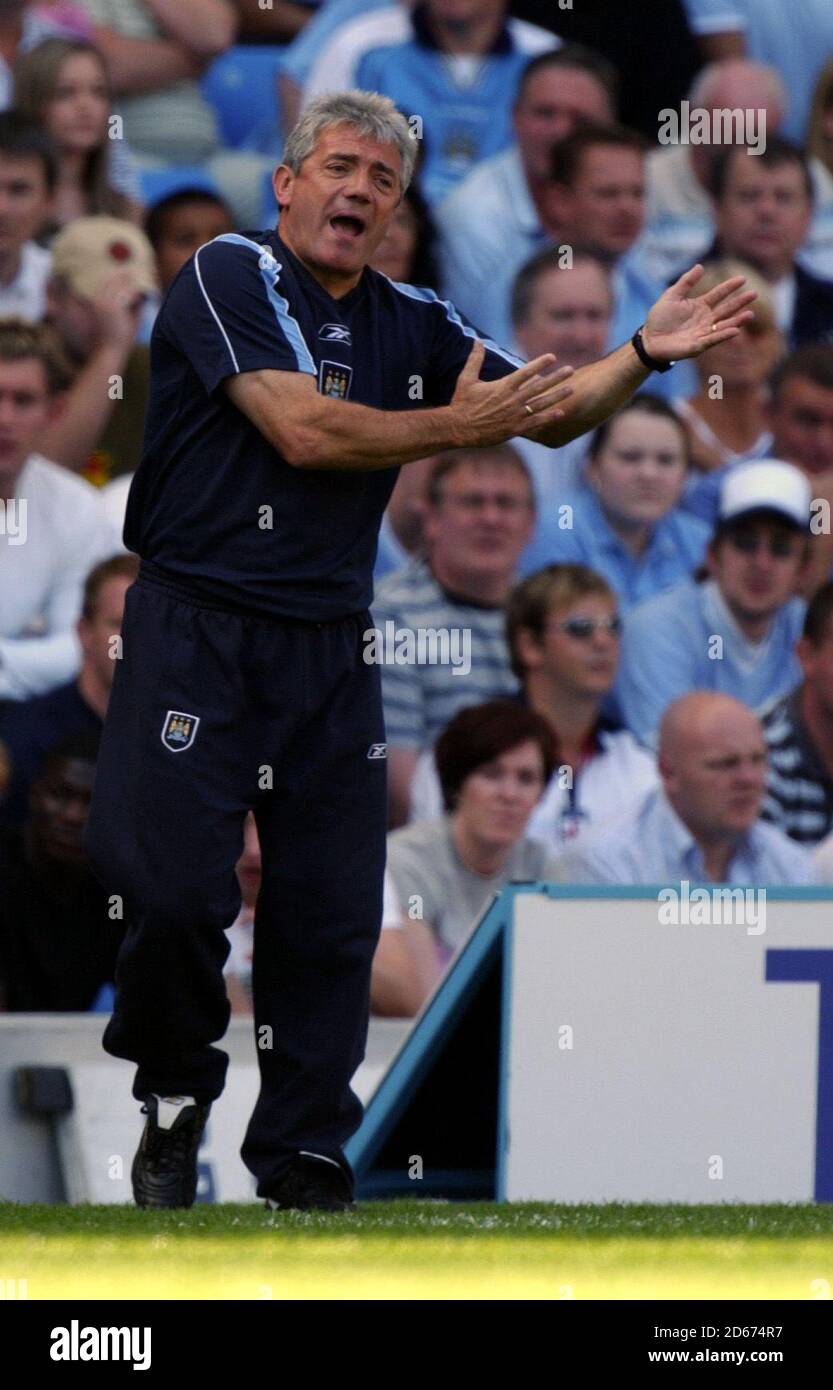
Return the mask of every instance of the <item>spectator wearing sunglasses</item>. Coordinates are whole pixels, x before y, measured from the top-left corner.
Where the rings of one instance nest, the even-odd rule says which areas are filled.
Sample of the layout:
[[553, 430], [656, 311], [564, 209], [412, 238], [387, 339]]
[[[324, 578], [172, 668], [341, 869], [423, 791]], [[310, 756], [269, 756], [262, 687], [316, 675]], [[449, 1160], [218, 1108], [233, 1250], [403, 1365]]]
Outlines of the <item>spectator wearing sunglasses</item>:
[[807, 885], [818, 881], [811, 855], [781, 831], [759, 819], [766, 781], [767, 753], [760, 721], [746, 705], [724, 694], [700, 691], [677, 698], [664, 712], [659, 731], [658, 763], [662, 786], [648, 793], [637, 810], [567, 849], [557, 863], [562, 881], [597, 884], [728, 884], [756, 886]]
[[625, 723], [644, 744], [652, 745], [664, 710], [674, 699], [693, 690], [721, 691], [758, 710], [799, 683], [801, 673], [794, 650], [802, 627], [806, 604], [795, 595], [809, 553], [810, 485], [795, 466], [778, 461], [755, 461], [737, 466], [726, 476], [721, 489], [718, 524], [708, 549], [705, 580], [690, 579], [638, 606], [628, 615], [625, 626], [618, 694]]
[[616, 592], [624, 610], [671, 587], [694, 572], [704, 558], [711, 530], [704, 522], [678, 509], [688, 470], [687, 429], [662, 399], [643, 392], [596, 430], [590, 448], [585, 482], [552, 502], [539, 521], [532, 541], [522, 556], [519, 569], [525, 577], [552, 563], [580, 563], [602, 575]]
[[[518, 701], [546, 719], [556, 735], [559, 762], [529, 820], [527, 834], [556, 853], [594, 828], [638, 804], [644, 794], [658, 783], [654, 759], [620, 724], [602, 714], [603, 703], [614, 682], [618, 663], [621, 627], [616, 595], [601, 576], [581, 565], [552, 565], [514, 587], [506, 605], [506, 629], [512, 669], [522, 686]], [[441, 814], [442, 800], [433, 755], [423, 755], [415, 775], [412, 802], [413, 820]]]

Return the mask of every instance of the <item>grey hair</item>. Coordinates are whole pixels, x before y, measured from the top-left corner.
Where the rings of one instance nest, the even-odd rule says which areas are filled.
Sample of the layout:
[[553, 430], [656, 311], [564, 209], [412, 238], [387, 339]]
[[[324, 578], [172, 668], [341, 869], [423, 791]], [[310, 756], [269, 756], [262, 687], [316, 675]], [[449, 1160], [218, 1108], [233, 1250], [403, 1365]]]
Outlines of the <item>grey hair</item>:
[[311, 101], [286, 139], [282, 161], [297, 175], [304, 160], [312, 153], [324, 131], [335, 125], [348, 124], [354, 127], [359, 135], [396, 145], [401, 161], [401, 193], [405, 192], [412, 179], [417, 155], [417, 144], [406, 119], [389, 98], [376, 93], [354, 89], [349, 91], [323, 94]]

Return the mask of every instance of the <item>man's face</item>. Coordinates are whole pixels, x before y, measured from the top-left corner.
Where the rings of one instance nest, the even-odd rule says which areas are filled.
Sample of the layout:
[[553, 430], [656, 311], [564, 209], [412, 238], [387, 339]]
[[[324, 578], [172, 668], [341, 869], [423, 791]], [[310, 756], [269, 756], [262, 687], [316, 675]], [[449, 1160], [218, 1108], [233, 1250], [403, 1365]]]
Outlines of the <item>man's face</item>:
[[772, 617], [796, 591], [805, 552], [807, 537], [794, 528], [775, 519], [751, 519], [731, 529], [710, 545], [707, 556], [707, 565], [731, 611], [742, 621], [752, 621]]
[[442, 494], [438, 503], [429, 505], [425, 517], [424, 532], [432, 564], [441, 573], [453, 572], [484, 577], [502, 575], [508, 579], [514, 572], [521, 552], [530, 539], [534, 518], [532, 491], [528, 480], [512, 467], [484, 463], [475, 467], [464, 462], [441, 482]]
[[544, 759], [539, 745], [531, 739], [503, 753], [468, 776], [461, 787], [455, 811], [465, 822], [470, 834], [482, 843], [497, 847], [511, 847], [523, 834], [528, 820], [544, 789]]
[[773, 453], [776, 457], [797, 465], [810, 477], [833, 470], [833, 390], [799, 377], [792, 377], [783, 382], [769, 406], [769, 422], [774, 436]]
[[46, 372], [42, 363], [33, 358], [8, 362], [0, 361], [0, 494], [13, 491], [15, 481], [29, 455], [34, 451], [37, 441], [54, 415], [55, 407], [49, 394]]
[[30, 802], [30, 822], [34, 846], [43, 857], [76, 867], [84, 865], [83, 836], [89, 810], [96, 764], [87, 760], [68, 758], [56, 761], [33, 785]]
[[611, 120], [613, 115], [608, 95], [601, 83], [588, 72], [575, 68], [544, 68], [533, 75], [525, 85], [522, 96], [514, 112], [514, 126], [523, 161], [528, 173], [533, 179], [545, 181], [548, 177], [551, 146], [587, 123], [602, 123]]
[[529, 671], [537, 671], [553, 686], [573, 696], [600, 698], [610, 690], [615, 679], [620, 649], [620, 636], [610, 625], [617, 616], [614, 600], [601, 593], [590, 593], [548, 613], [541, 641], [532, 634], [525, 636], [522, 661]]
[[643, 157], [639, 151], [620, 146], [594, 146], [585, 151], [572, 187], [553, 184], [547, 197], [555, 225], [561, 228], [563, 237], [568, 243], [588, 249], [606, 259], [616, 260], [630, 248], [641, 231], [645, 214], [645, 186]]
[[233, 221], [221, 204], [200, 201], [181, 205], [165, 216], [161, 237], [155, 250], [157, 270], [162, 291], [166, 291], [184, 264], [200, 247], [214, 238], [234, 229]]
[[124, 576], [114, 576], [100, 585], [93, 615], [90, 619], [81, 618], [77, 627], [83, 652], [84, 665], [91, 668], [99, 685], [107, 690], [111, 689], [115, 668], [114, 645], [112, 639], [120, 634], [123, 617], [126, 592], [133, 582], [131, 578]]
[[719, 720], [710, 720], [706, 731], [696, 724], [684, 739], [680, 738], [673, 758], [668, 764], [660, 757], [660, 768], [669, 800], [679, 816], [695, 835], [712, 838], [742, 833], [750, 828], [758, 818], [765, 789], [767, 765], [766, 745], [760, 723], [750, 712], [740, 708], [736, 713], [726, 711]]
[[604, 356], [607, 346], [612, 305], [608, 276], [601, 267], [588, 261], [577, 260], [571, 269], [552, 269], [538, 277], [526, 322], [515, 329], [518, 342], [529, 361], [545, 353], [554, 353], [561, 364], [582, 367]]
[[777, 279], [789, 273], [795, 255], [806, 236], [812, 211], [801, 169], [789, 162], [772, 168], [763, 167], [758, 157], [740, 151], [731, 158], [725, 190], [716, 210], [717, 229], [723, 253], [749, 262], [768, 278]]
[[35, 237], [49, 216], [51, 205], [43, 162], [34, 156], [12, 157], [0, 153], [0, 254], [16, 251], [27, 241]]
[[275, 196], [281, 209], [280, 235], [300, 259], [315, 272], [329, 293], [346, 293], [358, 279], [384, 237], [400, 196], [400, 157], [396, 146], [359, 135], [353, 126], [344, 124], [326, 129], [296, 176], [284, 165], [279, 166], [274, 177]]

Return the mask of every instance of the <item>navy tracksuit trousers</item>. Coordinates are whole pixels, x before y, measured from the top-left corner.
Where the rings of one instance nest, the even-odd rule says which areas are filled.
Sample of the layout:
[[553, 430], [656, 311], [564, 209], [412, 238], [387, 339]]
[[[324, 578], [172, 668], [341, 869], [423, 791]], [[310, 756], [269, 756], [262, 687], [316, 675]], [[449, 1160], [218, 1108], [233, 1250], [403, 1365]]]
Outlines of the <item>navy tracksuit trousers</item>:
[[127, 594], [122, 647], [104, 729], [86, 841], [91, 863], [109, 891], [122, 895], [128, 927], [117, 963], [115, 1009], [103, 1037], [106, 1051], [137, 1063], [134, 1096], [185, 1094], [212, 1101], [222, 1092], [229, 1058], [214, 1045], [226, 1031], [229, 1012], [222, 972], [229, 948], [226, 932], [241, 906], [234, 866], [241, 852], [245, 812], [255, 810], [262, 854], [262, 881], [255, 916], [253, 974], [255, 1042], [262, 1086], [240, 1153], [264, 1197], [298, 1150], [314, 1151], [347, 1165], [341, 1147], [361, 1122], [361, 1105], [348, 1083], [364, 1055], [368, 1019], [370, 970], [381, 922], [386, 820], [386, 769], [379, 669], [363, 660], [363, 634], [372, 622], [366, 611], [328, 624], [254, 616], [206, 603], [145, 567]]

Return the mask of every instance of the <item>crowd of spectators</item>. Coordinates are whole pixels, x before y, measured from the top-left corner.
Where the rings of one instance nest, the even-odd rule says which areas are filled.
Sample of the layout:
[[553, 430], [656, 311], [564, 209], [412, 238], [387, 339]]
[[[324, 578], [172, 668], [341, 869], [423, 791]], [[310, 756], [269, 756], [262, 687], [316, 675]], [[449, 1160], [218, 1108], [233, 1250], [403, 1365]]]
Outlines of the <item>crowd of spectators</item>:
[[[213, 237], [275, 225], [269, 178], [295, 118], [318, 93], [358, 86], [390, 96], [408, 118], [418, 149], [417, 175], [372, 263], [374, 271], [435, 293], [501, 346], [527, 360], [548, 352], [579, 368], [629, 339], [667, 283], [699, 259], [707, 267], [696, 294], [740, 273], [757, 292], [753, 318], [734, 340], [659, 375], [595, 432], [555, 451], [529, 440], [418, 460], [402, 468], [380, 530], [372, 624], [381, 632], [435, 634], [445, 656], [382, 665], [391, 815], [384, 920], [371, 983], [378, 1014], [416, 1014], [496, 891], [513, 879], [624, 885], [669, 881], [798, 886], [833, 882], [833, 7], [828, 0], [645, 0], [621, 23], [602, 0], [571, 9], [536, 0], [4, 0], [0, 8], [0, 1010], [106, 1010], [124, 921], [86, 866], [81, 841], [126, 595], [139, 563], [121, 542], [126, 495], [141, 455], [154, 315], [183, 263]], [[251, 1012], [252, 931], [261, 871], [255, 813], [248, 815], [238, 870], [242, 910], [229, 929], [228, 990], [235, 1013]], [[685, 132], [693, 111], [710, 127], [706, 141]], [[661, 137], [669, 112], [678, 117], [678, 138]]]

